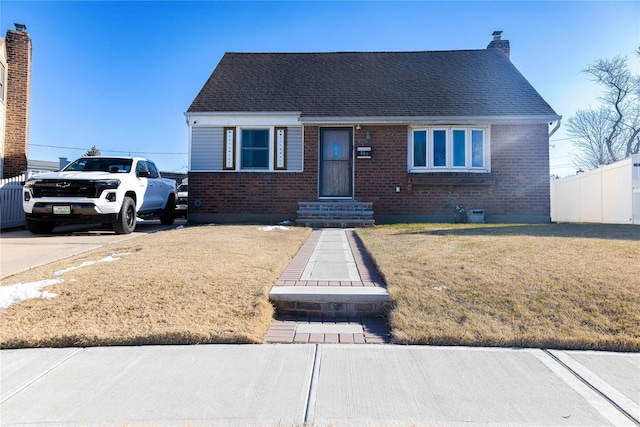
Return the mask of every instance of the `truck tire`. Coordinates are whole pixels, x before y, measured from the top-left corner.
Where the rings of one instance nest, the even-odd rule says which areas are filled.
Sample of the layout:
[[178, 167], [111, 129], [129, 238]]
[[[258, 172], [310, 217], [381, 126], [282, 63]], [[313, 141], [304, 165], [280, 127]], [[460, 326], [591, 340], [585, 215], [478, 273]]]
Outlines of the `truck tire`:
[[56, 224], [48, 222], [42, 222], [26, 219], [26, 226], [29, 231], [34, 234], [47, 234], [51, 232], [55, 228]]
[[172, 225], [175, 220], [175, 200], [171, 197], [170, 197], [165, 208], [162, 216], [160, 216], [160, 220], [162, 225]]
[[134, 231], [136, 226], [136, 210], [135, 203], [132, 198], [128, 197], [124, 197], [120, 212], [117, 219], [113, 223], [113, 228], [116, 234], [128, 234]]

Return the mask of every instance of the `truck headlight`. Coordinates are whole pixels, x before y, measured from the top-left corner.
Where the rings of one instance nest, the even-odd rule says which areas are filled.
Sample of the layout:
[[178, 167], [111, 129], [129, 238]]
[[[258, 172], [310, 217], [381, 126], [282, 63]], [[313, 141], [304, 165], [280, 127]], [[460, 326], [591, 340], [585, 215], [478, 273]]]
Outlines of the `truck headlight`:
[[117, 189], [121, 182], [119, 179], [112, 179], [108, 180], [99, 180], [95, 182], [97, 194], [101, 194], [103, 190], [113, 189]]

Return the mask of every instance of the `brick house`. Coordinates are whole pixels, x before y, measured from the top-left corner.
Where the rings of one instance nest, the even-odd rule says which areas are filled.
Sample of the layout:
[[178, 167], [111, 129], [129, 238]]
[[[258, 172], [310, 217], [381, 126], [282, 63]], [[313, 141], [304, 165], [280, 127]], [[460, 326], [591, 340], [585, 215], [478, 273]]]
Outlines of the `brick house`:
[[6, 38], [0, 38], [0, 174], [2, 178], [14, 177], [23, 174], [27, 169], [28, 132], [30, 101], [30, 91], [32, 47], [30, 37], [26, 30], [26, 26], [15, 23], [16, 29], [7, 31]]
[[[275, 222], [288, 219], [311, 225], [358, 225], [372, 215], [376, 223], [419, 221], [454, 221], [456, 205], [485, 210], [487, 222], [550, 223], [549, 164], [549, 135], [559, 127], [561, 119], [511, 63], [509, 42], [498, 31], [486, 49], [451, 51], [304, 53], [226, 53], [185, 114], [189, 130], [189, 217], [191, 222]], [[351, 220], [334, 211], [342, 206], [353, 213]]]

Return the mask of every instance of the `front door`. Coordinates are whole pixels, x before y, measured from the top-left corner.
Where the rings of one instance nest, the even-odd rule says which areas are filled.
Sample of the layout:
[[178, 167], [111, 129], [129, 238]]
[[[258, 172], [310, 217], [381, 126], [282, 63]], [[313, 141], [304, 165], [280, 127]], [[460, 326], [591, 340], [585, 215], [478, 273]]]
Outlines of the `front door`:
[[353, 179], [352, 166], [353, 162], [352, 153], [352, 128], [325, 128], [320, 130], [320, 165], [319, 172], [320, 186], [319, 193], [320, 197], [334, 197], [339, 198], [348, 197], [352, 197], [353, 192], [352, 183]]

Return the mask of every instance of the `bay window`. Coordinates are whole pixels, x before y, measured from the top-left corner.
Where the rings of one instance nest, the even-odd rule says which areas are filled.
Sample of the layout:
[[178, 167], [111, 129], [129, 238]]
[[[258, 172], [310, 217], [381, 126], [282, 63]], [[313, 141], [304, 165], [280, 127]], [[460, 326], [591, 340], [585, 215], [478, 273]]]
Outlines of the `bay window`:
[[415, 128], [410, 131], [409, 156], [409, 171], [414, 172], [445, 172], [449, 171], [468, 172], [490, 172], [488, 128], [456, 126], [448, 127], [435, 127]]

